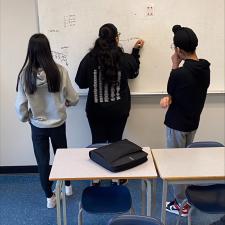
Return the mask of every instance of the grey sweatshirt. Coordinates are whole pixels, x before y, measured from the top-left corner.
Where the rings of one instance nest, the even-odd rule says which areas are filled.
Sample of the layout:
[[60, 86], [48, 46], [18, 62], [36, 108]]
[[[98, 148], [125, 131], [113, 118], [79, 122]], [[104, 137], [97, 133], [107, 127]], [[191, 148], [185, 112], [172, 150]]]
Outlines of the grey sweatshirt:
[[39, 128], [50, 128], [57, 127], [61, 125], [65, 122], [67, 116], [66, 111], [66, 101], [68, 106], [72, 106], [76, 105], [79, 100], [79, 96], [78, 95], [72, 86], [67, 70], [61, 65], [57, 64], [60, 72], [61, 78], [61, 82], [60, 91], [53, 93], [48, 91], [48, 87], [45, 72], [41, 69], [37, 76], [37, 91], [33, 94], [28, 94], [25, 89], [24, 78], [24, 71], [21, 73], [20, 78], [16, 100], [16, 112], [19, 119], [23, 122], [29, 121], [35, 126]]

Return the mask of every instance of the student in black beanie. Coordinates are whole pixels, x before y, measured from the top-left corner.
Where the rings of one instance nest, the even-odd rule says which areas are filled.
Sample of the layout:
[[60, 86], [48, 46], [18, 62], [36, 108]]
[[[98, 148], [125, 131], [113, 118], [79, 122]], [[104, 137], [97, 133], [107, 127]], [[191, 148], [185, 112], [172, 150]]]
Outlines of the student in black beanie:
[[[167, 148], [184, 148], [193, 142], [194, 137], [200, 121], [200, 116], [203, 109], [210, 81], [210, 64], [207, 60], [199, 59], [196, 53], [196, 48], [198, 45], [198, 38], [192, 29], [178, 25], [174, 25], [172, 29], [174, 34], [173, 43], [174, 53], [171, 57], [172, 61], [172, 68], [167, 86], [168, 95], [160, 100], [160, 104], [162, 108], [168, 108], [165, 118], [164, 124], [166, 125], [167, 138]], [[185, 197], [185, 185], [173, 185], [175, 199], [172, 201], [167, 203], [166, 210], [176, 214], [179, 214], [180, 204]], [[190, 206], [187, 204], [182, 210], [182, 216], [187, 216]], [[183, 61], [183, 67], [179, 64]]]

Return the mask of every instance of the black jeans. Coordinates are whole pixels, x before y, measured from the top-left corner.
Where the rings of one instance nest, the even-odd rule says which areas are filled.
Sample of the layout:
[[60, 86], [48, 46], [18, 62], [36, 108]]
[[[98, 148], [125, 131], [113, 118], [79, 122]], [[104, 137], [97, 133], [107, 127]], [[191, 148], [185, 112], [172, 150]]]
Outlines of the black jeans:
[[102, 116], [96, 115], [87, 114], [87, 116], [92, 135], [92, 144], [99, 143], [103, 143], [107, 142], [112, 143], [118, 141], [122, 139], [123, 132], [127, 121], [128, 115], [121, 115], [117, 116], [113, 115], [106, 115]]
[[[60, 148], [67, 148], [66, 129], [65, 122], [64, 124], [58, 127], [54, 128], [38, 128], [31, 124], [31, 129], [33, 146], [36, 159], [40, 176], [41, 185], [44, 191], [47, 198], [51, 197], [53, 193], [51, 188], [53, 182], [49, 180], [50, 168], [49, 164], [50, 156], [50, 151], [49, 138], [51, 141], [54, 153], [55, 154], [57, 149]], [[68, 186], [70, 185], [70, 181], [67, 181], [66, 184]]]

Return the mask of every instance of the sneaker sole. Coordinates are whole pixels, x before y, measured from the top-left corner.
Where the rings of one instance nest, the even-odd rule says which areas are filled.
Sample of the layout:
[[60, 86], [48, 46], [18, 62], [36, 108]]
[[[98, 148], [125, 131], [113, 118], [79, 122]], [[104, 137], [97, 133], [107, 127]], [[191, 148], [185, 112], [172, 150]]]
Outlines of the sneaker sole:
[[72, 193], [65, 193], [65, 196], [72, 196], [73, 195], [73, 191]]
[[47, 206], [48, 209], [54, 209], [56, 207], [56, 203], [54, 206]]

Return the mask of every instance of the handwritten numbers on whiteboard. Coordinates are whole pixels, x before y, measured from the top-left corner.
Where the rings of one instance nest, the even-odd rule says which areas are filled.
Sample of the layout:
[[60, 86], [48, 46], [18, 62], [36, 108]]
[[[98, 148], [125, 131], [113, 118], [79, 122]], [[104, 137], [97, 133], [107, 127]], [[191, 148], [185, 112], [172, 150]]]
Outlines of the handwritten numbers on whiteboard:
[[147, 17], [154, 16], [154, 5], [151, 3], [149, 3], [146, 8], [146, 15]]
[[76, 24], [76, 15], [75, 14], [72, 14], [64, 16], [64, 28], [71, 27], [75, 26]]
[[62, 65], [68, 66], [68, 62], [67, 55], [63, 54], [62, 52], [52, 51], [53, 58], [58, 62], [64, 64]]

